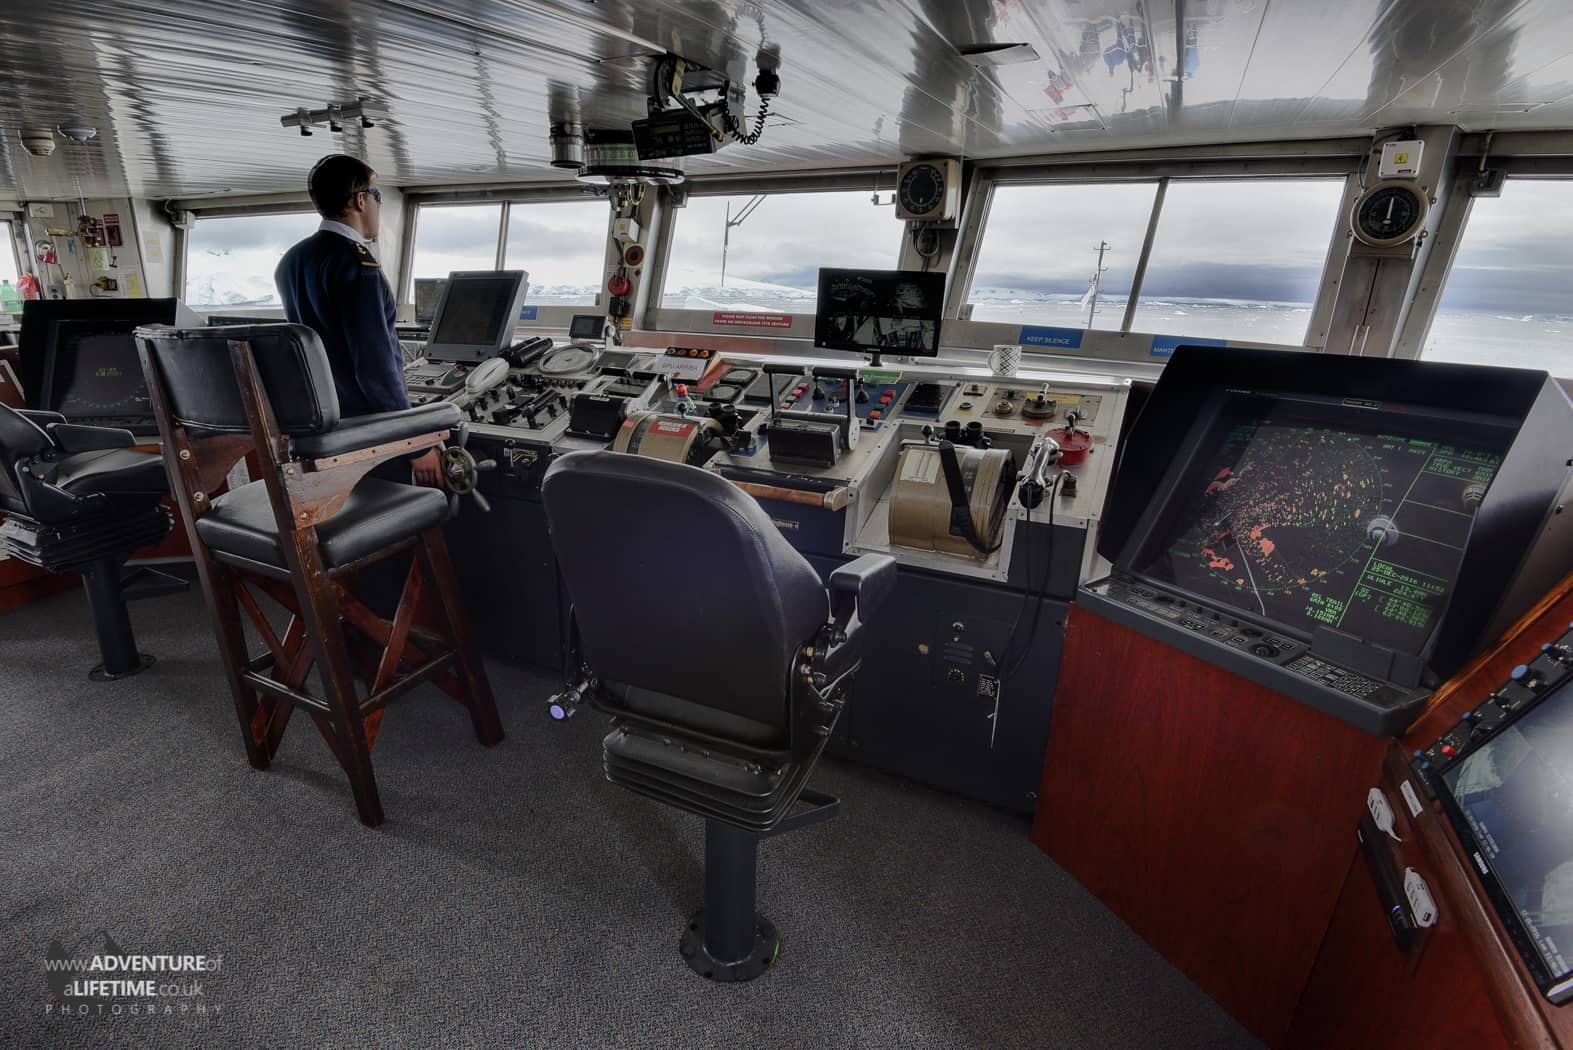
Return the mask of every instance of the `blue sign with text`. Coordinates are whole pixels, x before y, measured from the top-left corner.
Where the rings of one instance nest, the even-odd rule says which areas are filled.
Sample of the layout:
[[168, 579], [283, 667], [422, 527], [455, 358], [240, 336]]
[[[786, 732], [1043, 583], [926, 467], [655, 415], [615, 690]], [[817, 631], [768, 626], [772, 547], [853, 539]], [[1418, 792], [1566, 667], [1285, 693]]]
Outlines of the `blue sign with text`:
[[1155, 336], [1152, 341], [1149, 353], [1151, 357], [1162, 358], [1170, 358], [1177, 346], [1226, 347], [1228, 341], [1191, 337], [1165, 336]]
[[521, 308], [519, 319], [523, 321], [533, 321], [537, 319], [537, 313], [538, 307], [534, 305], [526, 305]]
[[1080, 348], [1084, 330], [1047, 326], [1022, 326], [1018, 340], [1022, 345], [1067, 348]]

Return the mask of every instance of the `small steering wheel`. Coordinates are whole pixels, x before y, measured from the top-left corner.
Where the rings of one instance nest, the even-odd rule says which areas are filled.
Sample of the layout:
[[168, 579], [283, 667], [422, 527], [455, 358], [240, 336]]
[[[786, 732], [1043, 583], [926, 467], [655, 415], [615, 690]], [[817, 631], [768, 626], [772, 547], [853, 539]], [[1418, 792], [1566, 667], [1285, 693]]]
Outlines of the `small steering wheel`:
[[460, 508], [460, 497], [470, 494], [481, 511], [489, 512], [492, 506], [478, 488], [481, 473], [496, 469], [497, 463], [494, 459], [478, 460], [466, 449], [469, 435], [469, 422], [461, 422], [458, 427], [456, 443], [443, 447], [440, 457], [440, 468], [443, 486], [447, 489], [451, 512], [456, 516]]

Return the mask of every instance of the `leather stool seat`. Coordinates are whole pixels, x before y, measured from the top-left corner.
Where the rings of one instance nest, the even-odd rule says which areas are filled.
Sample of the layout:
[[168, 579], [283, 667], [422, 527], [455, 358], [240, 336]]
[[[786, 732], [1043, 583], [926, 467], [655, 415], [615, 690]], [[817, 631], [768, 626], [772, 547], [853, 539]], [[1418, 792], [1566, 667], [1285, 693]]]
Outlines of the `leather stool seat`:
[[[369, 557], [447, 521], [451, 513], [448, 501], [439, 490], [366, 477], [351, 492], [341, 511], [316, 529], [326, 567], [337, 568]], [[196, 521], [197, 531], [210, 550], [281, 568], [287, 568], [275, 515], [264, 482], [257, 480], [214, 499], [211, 511]]]

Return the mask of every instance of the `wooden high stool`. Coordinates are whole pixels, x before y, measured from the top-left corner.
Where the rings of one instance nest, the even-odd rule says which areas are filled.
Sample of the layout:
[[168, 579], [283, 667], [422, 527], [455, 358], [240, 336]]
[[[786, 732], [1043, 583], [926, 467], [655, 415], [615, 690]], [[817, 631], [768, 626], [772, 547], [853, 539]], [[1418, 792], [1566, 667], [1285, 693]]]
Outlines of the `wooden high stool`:
[[[369, 755], [388, 702], [429, 680], [467, 707], [479, 742], [491, 747], [504, 737], [491, 690], [458, 593], [442, 529], [453, 510], [442, 492], [366, 476], [376, 465], [439, 445], [459, 420], [459, 410], [449, 402], [343, 420], [324, 349], [314, 331], [299, 325], [270, 324], [189, 329], [152, 326], [137, 329], [139, 352], [162, 439], [166, 469], [184, 517], [250, 762], [254, 768], [267, 769], [295, 708], [309, 715], [349, 777], [362, 823], [376, 828], [384, 817]], [[354, 571], [413, 547], [415, 555], [392, 620], [376, 615], [349, 590]], [[260, 460], [262, 478], [217, 496], [210, 495], [248, 453]], [[267, 595], [291, 612], [282, 638], [264, 617], [255, 593]], [[244, 637], [242, 610], [265, 642], [268, 650], [253, 659]], [[307, 692], [305, 683], [315, 665], [323, 695]], [[358, 668], [370, 686], [361, 698], [353, 677]]]

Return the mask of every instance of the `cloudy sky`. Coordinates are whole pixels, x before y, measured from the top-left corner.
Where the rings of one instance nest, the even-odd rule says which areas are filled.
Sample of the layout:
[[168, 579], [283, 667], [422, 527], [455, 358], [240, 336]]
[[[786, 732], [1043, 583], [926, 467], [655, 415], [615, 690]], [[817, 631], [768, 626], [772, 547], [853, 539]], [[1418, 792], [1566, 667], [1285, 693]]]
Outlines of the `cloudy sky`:
[[192, 307], [206, 307], [241, 301], [263, 304], [280, 305], [272, 275], [286, 249], [315, 231], [321, 219], [314, 213], [294, 213], [290, 214], [207, 219], [196, 222], [188, 235], [186, 287], [183, 300]]
[[[586, 200], [512, 205], [504, 266], [527, 270], [532, 291], [526, 302], [534, 301], [534, 289], [567, 285], [586, 288], [588, 303], [600, 285], [610, 208], [606, 200]], [[415, 277], [445, 277], [452, 271], [493, 269], [501, 215], [501, 204], [422, 207], [418, 217], [412, 271]]]
[[[1342, 194], [1342, 180], [1257, 180], [1170, 183], [1143, 287], [1143, 297], [1179, 296], [1308, 302], [1313, 301]], [[1081, 294], [1091, 278], [1100, 240], [1110, 243], [1101, 287], [1106, 293], [1124, 295], [1130, 288], [1156, 192], [1154, 183], [1106, 184], [1098, 185], [1043, 185], [999, 188], [995, 193], [975, 275], [974, 287], [1009, 288], [1048, 293]]]
[[1500, 198], [1476, 198], [1444, 294], [1440, 309], [1525, 314], [1573, 314], [1573, 180], [1509, 180]]
[[[871, 189], [839, 192], [770, 195], [743, 223], [732, 229], [727, 255], [727, 276], [812, 290], [817, 289], [817, 272], [820, 267], [895, 269], [904, 225], [895, 219], [892, 206], [874, 206]], [[684, 289], [720, 286], [721, 259], [728, 204], [735, 217], [751, 198], [743, 195], [724, 197], [691, 197], [686, 207], [678, 211], [665, 291], [670, 294]]]

